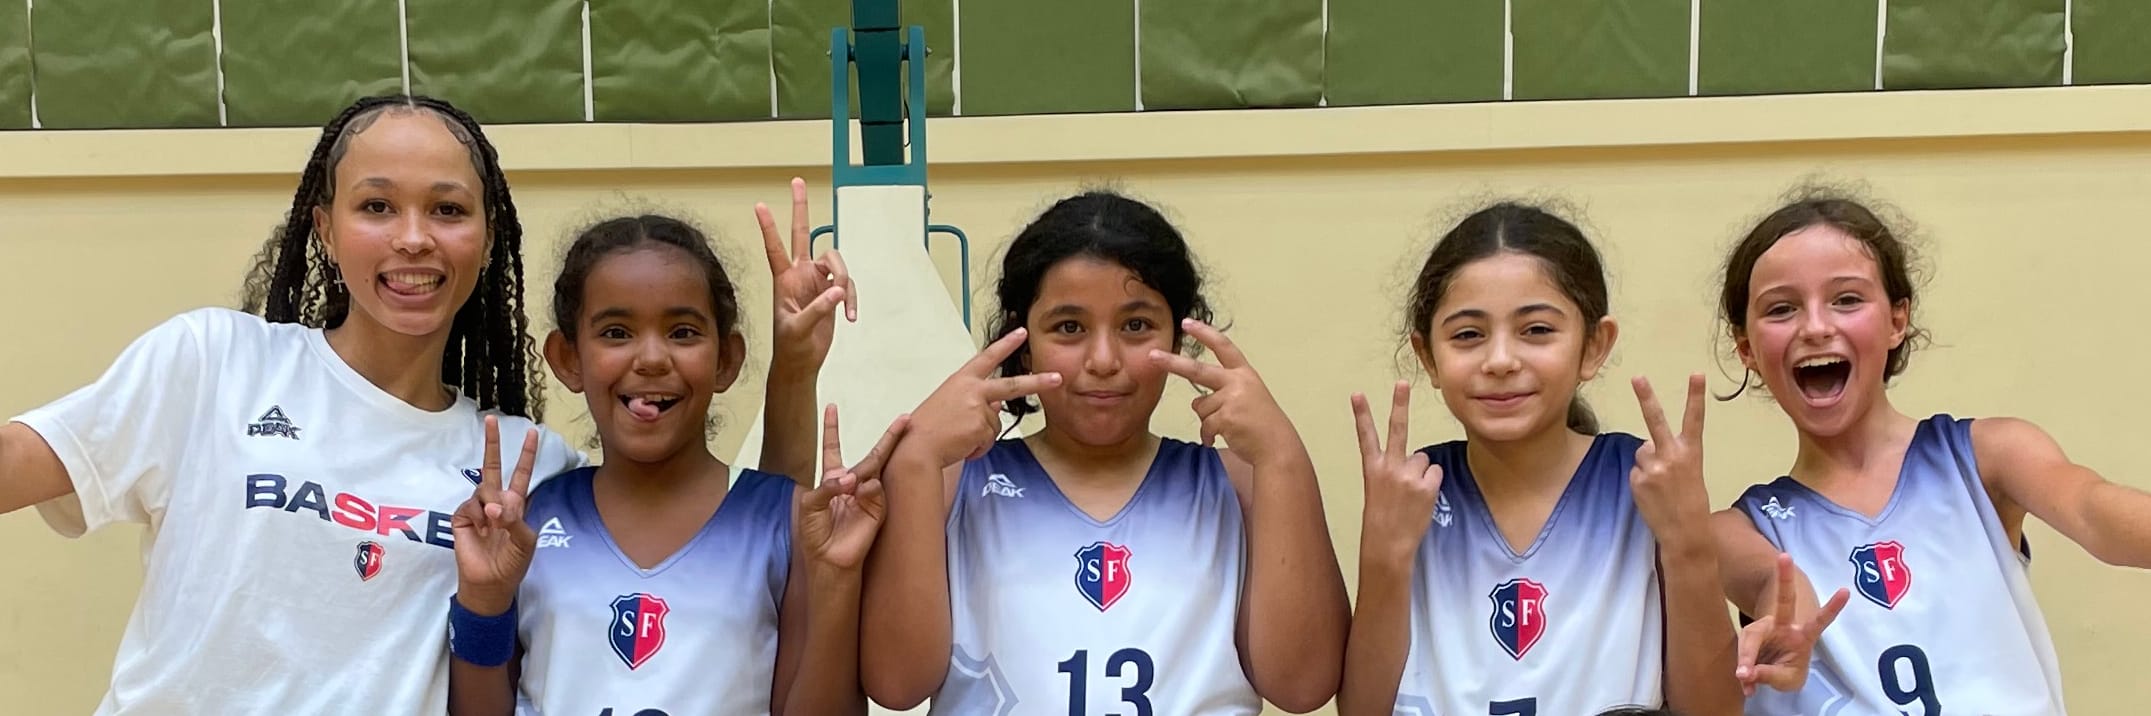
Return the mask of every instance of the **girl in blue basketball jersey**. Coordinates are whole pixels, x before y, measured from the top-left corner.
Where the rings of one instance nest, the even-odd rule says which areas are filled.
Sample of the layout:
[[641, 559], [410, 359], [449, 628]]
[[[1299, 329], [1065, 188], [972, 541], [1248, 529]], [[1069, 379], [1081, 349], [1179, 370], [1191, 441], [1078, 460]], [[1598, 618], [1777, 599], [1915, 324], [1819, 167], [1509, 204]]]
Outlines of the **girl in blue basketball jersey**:
[[[1264, 699], [1297, 713], [1318, 708], [1334, 694], [1349, 614], [1311, 462], [1294, 428], [1239, 349], [1209, 324], [1199, 274], [1180, 232], [1150, 206], [1115, 194], [1091, 191], [1056, 202], [1014, 239], [1003, 261], [991, 344], [922, 402], [889, 465], [890, 518], [871, 557], [862, 625], [862, 677], [871, 696], [886, 707], [909, 708], [931, 697], [934, 714], [1108, 713], [1192, 716], [1257, 713]], [[1148, 429], [1169, 374], [1187, 377], [1206, 391], [1192, 406], [1203, 422], [1200, 445], [1157, 436]], [[1045, 426], [1030, 437], [1000, 440], [1003, 410], [1018, 417], [1043, 411]], [[1195, 341], [1211, 349], [1219, 362], [1203, 364], [1182, 354]], [[1219, 436], [1231, 447], [1208, 447]]]
[[849, 279], [838, 254], [809, 258], [804, 185], [794, 180], [792, 246], [786, 249], [766, 208], [758, 207], [775, 288], [775, 330], [763, 464], [776, 472], [730, 467], [710, 453], [705, 416], [714, 397], [729, 387], [745, 359], [733, 283], [699, 231], [663, 216], [622, 217], [600, 222], [574, 240], [555, 288], [556, 329], [545, 342], [548, 361], [565, 387], [584, 394], [602, 442], [604, 463], [554, 477], [526, 497], [527, 469], [504, 482], [496, 465], [487, 464], [480, 492], [454, 516], [461, 587], [450, 605], [453, 714], [551, 713], [576, 715], [803, 714], [859, 713], [865, 706], [855, 678], [860, 569], [882, 513], [878, 465], [904, 424], [901, 418], [871, 455], [851, 471], [841, 468], [835, 407], [825, 413], [824, 477], [809, 490], [793, 482], [812, 471], [814, 379], [829, 349], [837, 304], [850, 306]]
[[1386, 437], [1379, 436], [1365, 396], [1352, 396], [1366, 484], [1359, 590], [1339, 704], [1345, 714], [1584, 714], [1624, 706], [1662, 707], [1700, 716], [1736, 713], [1743, 698], [1734, 676], [1735, 631], [1723, 608], [1702, 468], [1703, 378], [1691, 376], [1682, 422], [1670, 425], [1645, 378], [1633, 380], [1650, 439], [1599, 430], [1597, 420], [1576, 395], [1581, 383], [1597, 377], [1617, 338], [1601, 259], [1575, 225], [1535, 207], [1503, 202], [1469, 215], [1438, 241], [1417, 278], [1407, 310], [1410, 345], [1467, 438], [1406, 453], [1410, 383], [1395, 386]]
[[[1786, 475], [1747, 490], [1733, 507], [1714, 514], [1727, 597], [1761, 624], [1776, 621], [1788, 607], [1811, 611], [1819, 588], [1859, 594], [1814, 650], [1813, 674], [1801, 684], [1782, 683], [1767, 664], [1746, 671], [1744, 680], [1786, 690], [1760, 693], [1749, 706], [1757, 714], [2063, 713], [2060, 672], [2050, 638], [2028, 583], [2024, 519], [2034, 515], [2108, 564], [2151, 568], [2151, 495], [2109, 481], [2068, 459], [2052, 438], [2032, 423], [2010, 418], [1909, 417], [1892, 405], [1885, 387], [1925, 336], [1913, 322], [1915, 301], [1911, 251], [1889, 224], [1864, 205], [1827, 190], [1808, 190], [1757, 223], [1725, 261], [1720, 313], [1745, 369], [1744, 390], [1757, 378], [1797, 429], [1798, 453]], [[1787, 552], [1800, 569], [1772, 566]], [[1743, 643], [1743, 666], [1755, 649]]]

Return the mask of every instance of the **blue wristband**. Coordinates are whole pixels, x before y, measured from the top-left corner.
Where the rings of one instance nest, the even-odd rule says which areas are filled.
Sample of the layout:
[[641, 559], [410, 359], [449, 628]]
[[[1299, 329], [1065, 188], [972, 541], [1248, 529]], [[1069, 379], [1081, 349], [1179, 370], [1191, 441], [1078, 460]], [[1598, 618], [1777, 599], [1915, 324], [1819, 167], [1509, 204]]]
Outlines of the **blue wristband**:
[[507, 663], [512, 657], [517, 638], [517, 606], [512, 602], [507, 612], [494, 616], [481, 616], [470, 611], [452, 596], [449, 611], [449, 638], [451, 653], [457, 658], [481, 667], [498, 667]]

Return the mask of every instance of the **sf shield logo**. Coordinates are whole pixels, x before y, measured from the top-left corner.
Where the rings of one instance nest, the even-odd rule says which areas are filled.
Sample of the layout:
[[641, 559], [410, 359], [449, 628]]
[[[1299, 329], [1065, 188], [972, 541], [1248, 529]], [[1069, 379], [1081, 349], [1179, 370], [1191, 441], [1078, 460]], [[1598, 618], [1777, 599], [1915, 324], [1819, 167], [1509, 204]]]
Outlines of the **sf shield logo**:
[[1529, 579], [1518, 578], [1502, 583], [1489, 594], [1494, 606], [1489, 623], [1494, 638], [1513, 659], [1521, 660], [1542, 637], [1547, 627], [1545, 604], [1548, 593], [1542, 585]]
[[613, 616], [608, 641], [618, 657], [633, 671], [649, 661], [663, 646], [666, 636], [665, 619], [670, 609], [663, 599], [646, 593], [637, 593], [617, 597], [611, 605]]
[[1124, 596], [1132, 585], [1132, 576], [1127, 566], [1132, 552], [1126, 547], [1101, 541], [1079, 550], [1075, 555], [1079, 566], [1074, 579], [1079, 592], [1086, 600], [1101, 611], [1106, 611]]
[[1860, 594], [1874, 603], [1892, 610], [1907, 594], [1912, 582], [1912, 572], [1904, 561], [1904, 548], [1897, 541], [1885, 541], [1861, 546], [1854, 549], [1849, 558], [1855, 567], [1855, 585]]
[[380, 573], [385, 555], [385, 548], [380, 544], [373, 541], [363, 541], [357, 544], [357, 551], [353, 561], [353, 565], [362, 581], [369, 581]]

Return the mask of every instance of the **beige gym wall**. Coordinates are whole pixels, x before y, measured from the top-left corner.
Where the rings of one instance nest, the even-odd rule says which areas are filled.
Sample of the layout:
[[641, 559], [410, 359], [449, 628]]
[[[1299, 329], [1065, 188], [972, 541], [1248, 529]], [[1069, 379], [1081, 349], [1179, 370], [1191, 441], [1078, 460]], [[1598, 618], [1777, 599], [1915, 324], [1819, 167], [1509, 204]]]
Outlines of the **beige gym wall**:
[[[2151, 190], [2151, 87], [1684, 100], [933, 120], [933, 219], [968, 230], [980, 279], [1014, 230], [1052, 199], [1086, 183], [1111, 182], [1162, 205], [1188, 234], [1214, 280], [1211, 297], [1306, 439], [1322, 471], [1324, 498], [1348, 581], [1355, 572], [1361, 486], [1346, 397], [1355, 390], [1381, 396], [1400, 374], [1425, 383], [1397, 350], [1398, 307], [1440, 218], [1481, 197], [1515, 194], [1572, 201], [1611, 262], [1622, 335], [1609, 371], [1587, 391], [1610, 428], [1642, 430], [1625, 378], [1642, 373], [1673, 397], [1687, 372], [1708, 372], [1717, 391], [1729, 388], [1713, 321], [1715, 269], [1725, 247], [1793, 182], [1814, 172], [1861, 180], [1916, 220], [1933, 276], [1915, 316], [1937, 339], [1891, 393], [1908, 414], [2019, 415], [2047, 428], [2079, 462], [2139, 489], [2151, 489], [2151, 455], [2138, 447], [2151, 389], [2138, 375], [2151, 341], [2136, 320], [2151, 296], [2143, 275], [2151, 250], [2136, 215]], [[0, 420], [94, 380], [130, 339], [170, 315], [196, 306], [233, 303], [243, 267], [285, 208], [312, 137], [307, 130], [223, 130], [202, 132], [0, 133]], [[718, 232], [750, 306], [765, 306], [767, 283], [750, 208], [756, 200], [782, 206], [788, 176], [806, 175], [816, 198], [827, 197], [827, 125], [812, 122], [753, 125], [496, 127], [525, 226], [534, 324], [543, 324], [559, 250], [576, 225], [603, 212], [647, 206], [687, 212]], [[75, 542], [56, 537], [28, 510], [0, 518], [0, 712], [86, 714], [99, 699], [139, 581], [139, 529], [116, 527]], [[2073, 713], [2126, 714], [2141, 705], [2141, 645], [2150, 641], [2151, 574], [2103, 566], [2043, 525], [2032, 527], [2035, 584], [2061, 656]], [[1794, 449], [1791, 427], [1767, 399], [1711, 404], [1707, 459], [1714, 506], [1784, 469]], [[726, 400], [722, 455], [736, 448], [759, 401], [759, 368]], [[1422, 389], [1414, 411], [1415, 445], [1458, 436], [1434, 392]], [[553, 388], [549, 422], [579, 437], [589, 434], [579, 397]], [[1176, 386], [1158, 413], [1161, 432], [1192, 437], [1185, 386]], [[767, 326], [756, 324], [749, 340], [766, 356]], [[862, 320], [871, 320], [875, 296], [862, 296]], [[991, 285], [973, 287], [984, 314]]]

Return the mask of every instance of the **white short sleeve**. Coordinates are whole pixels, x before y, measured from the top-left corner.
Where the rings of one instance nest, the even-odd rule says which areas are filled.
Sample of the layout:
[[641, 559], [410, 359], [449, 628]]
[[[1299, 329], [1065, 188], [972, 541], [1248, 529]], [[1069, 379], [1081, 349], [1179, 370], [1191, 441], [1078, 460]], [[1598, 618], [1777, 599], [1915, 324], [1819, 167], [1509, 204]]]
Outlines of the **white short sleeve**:
[[136, 339], [96, 382], [13, 419], [36, 431], [57, 455], [67, 471], [75, 493], [39, 504], [40, 513], [54, 530], [71, 538], [114, 522], [145, 523], [162, 514], [170, 494], [170, 481], [205, 406], [202, 395], [214, 383], [206, 361], [205, 312], [195, 311], [172, 318]]

